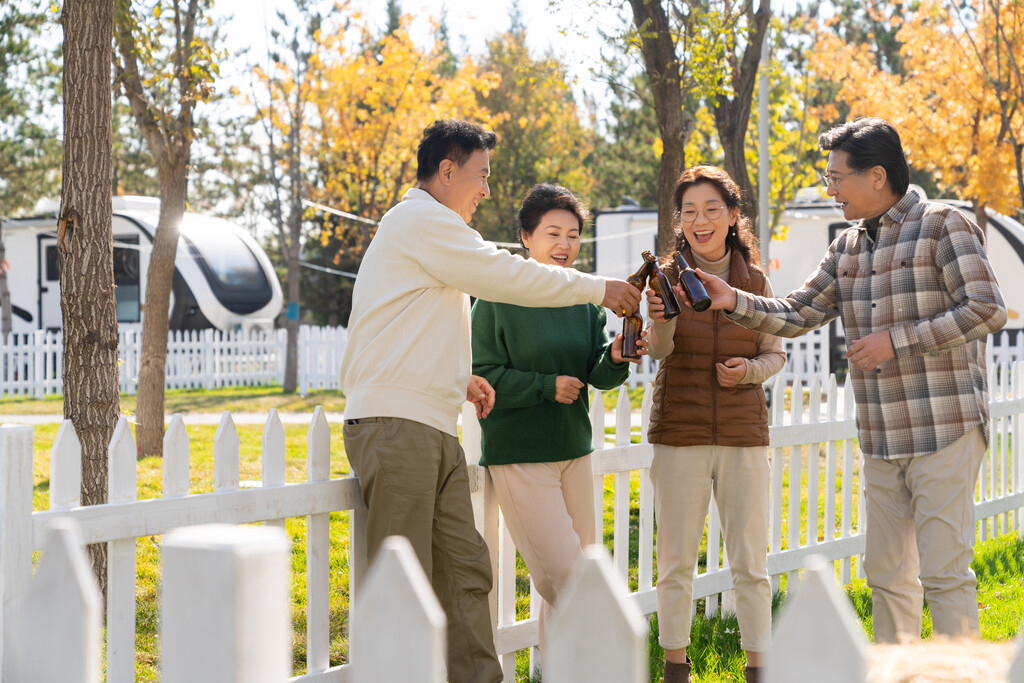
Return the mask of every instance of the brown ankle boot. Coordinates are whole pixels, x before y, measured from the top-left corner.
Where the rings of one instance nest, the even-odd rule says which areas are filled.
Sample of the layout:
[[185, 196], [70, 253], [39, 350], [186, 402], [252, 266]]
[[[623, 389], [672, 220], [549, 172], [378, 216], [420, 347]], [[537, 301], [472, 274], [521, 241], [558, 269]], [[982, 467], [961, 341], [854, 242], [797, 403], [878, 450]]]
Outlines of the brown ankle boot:
[[746, 683], [759, 683], [763, 680], [762, 675], [762, 667], [757, 667], [745, 666], [745, 679]]
[[689, 659], [684, 663], [675, 663], [665, 660], [665, 670], [663, 683], [690, 683], [691, 663]]

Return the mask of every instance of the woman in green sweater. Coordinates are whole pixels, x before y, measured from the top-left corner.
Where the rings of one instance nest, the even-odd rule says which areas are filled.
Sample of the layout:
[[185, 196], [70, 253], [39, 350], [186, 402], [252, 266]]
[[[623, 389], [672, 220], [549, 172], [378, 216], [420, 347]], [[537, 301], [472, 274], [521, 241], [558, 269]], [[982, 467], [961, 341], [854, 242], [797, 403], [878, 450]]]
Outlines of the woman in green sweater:
[[[472, 310], [473, 374], [485, 377], [495, 390], [495, 407], [482, 422], [482, 465], [486, 465], [509, 532], [525, 562], [543, 602], [540, 611], [540, 639], [543, 646], [545, 624], [574, 565], [582, 555], [582, 546], [595, 542], [595, 491], [590, 454], [593, 450], [587, 384], [603, 391], [621, 385], [629, 375], [629, 364], [621, 357], [622, 336], [608, 340], [605, 309], [589, 304], [555, 308], [531, 308], [478, 300]], [[542, 183], [529, 190], [518, 214], [521, 241], [532, 259], [551, 266], [571, 267], [580, 249], [580, 234], [590, 214], [577, 197], [564, 187]]]

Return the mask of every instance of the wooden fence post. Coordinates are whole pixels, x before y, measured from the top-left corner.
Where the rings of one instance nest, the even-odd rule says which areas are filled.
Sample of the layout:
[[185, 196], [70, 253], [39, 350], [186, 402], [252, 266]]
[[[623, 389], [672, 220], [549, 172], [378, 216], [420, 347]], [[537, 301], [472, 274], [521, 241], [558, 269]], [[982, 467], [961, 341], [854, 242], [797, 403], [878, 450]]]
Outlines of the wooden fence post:
[[[262, 437], [261, 463], [262, 467], [262, 487], [273, 487], [286, 485], [286, 477], [285, 453], [286, 445], [284, 428], [276, 409], [272, 408], [269, 412]], [[268, 520], [263, 524], [267, 526], [276, 526], [285, 531], [286, 525], [286, 519], [279, 519], [275, 520]]]
[[353, 683], [381, 683], [387, 681], [401, 681], [405, 683], [442, 683], [446, 680], [444, 670], [446, 633], [446, 617], [407, 538], [394, 536], [385, 538], [354, 607], [354, 620], [359, 626], [351, 632], [350, 643]]
[[[321, 513], [307, 516], [306, 560], [307, 586], [307, 622], [306, 626], [307, 648], [307, 673], [323, 671], [329, 667], [330, 593], [329, 558], [330, 544], [329, 527], [330, 513]], [[322, 407], [316, 406], [307, 436], [307, 472], [309, 482], [330, 480], [330, 428]]]
[[21, 640], [18, 661], [19, 671], [14, 680], [26, 683], [49, 683], [55, 681], [79, 681], [83, 683], [99, 682], [100, 664], [100, 635], [102, 599], [87, 558], [77, 533], [77, 525], [69, 519], [63, 518], [54, 521], [50, 527], [39, 565], [26, 598], [23, 622], [18, 631]]
[[161, 608], [161, 669], [163, 683], [281, 683], [289, 676], [291, 659], [289, 566], [291, 542], [280, 528], [213, 524], [176, 529], [165, 536], [163, 547], [163, 582]]
[[33, 431], [29, 426], [2, 425], [0, 429], [0, 681], [16, 681], [15, 668], [17, 655], [17, 632], [21, 611], [21, 599], [31, 580], [32, 568], [32, 540], [31, 536]]
[[81, 493], [81, 446], [72, 422], [64, 418], [61, 422], [51, 450], [50, 467], [49, 510], [69, 509], [80, 505]]
[[648, 682], [647, 659], [647, 624], [634, 602], [626, 597], [627, 589], [622, 580], [615, 575], [607, 552], [602, 546], [591, 545], [584, 549], [584, 559], [577, 565], [559, 602], [559, 607], [552, 620], [546, 626], [543, 661], [543, 679], [551, 683], [579, 683], [597, 681], [614, 681], [618, 683], [644, 683]]
[[868, 643], [862, 628], [850, 604], [835, 586], [832, 564], [818, 554], [808, 558], [804, 579], [786, 605], [773, 634], [772, 646], [767, 655], [766, 679], [768, 683], [811, 683], [822, 681], [833, 683], [865, 683], [867, 670], [866, 656]]
[[[136, 538], [108, 541], [107, 634], [106, 670], [108, 683], [127, 683], [135, 680], [136, 610]], [[108, 450], [109, 469], [108, 474], [109, 503], [131, 502], [137, 500], [137, 450], [128, 420], [125, 416], [121, 416], [115, 428]]]

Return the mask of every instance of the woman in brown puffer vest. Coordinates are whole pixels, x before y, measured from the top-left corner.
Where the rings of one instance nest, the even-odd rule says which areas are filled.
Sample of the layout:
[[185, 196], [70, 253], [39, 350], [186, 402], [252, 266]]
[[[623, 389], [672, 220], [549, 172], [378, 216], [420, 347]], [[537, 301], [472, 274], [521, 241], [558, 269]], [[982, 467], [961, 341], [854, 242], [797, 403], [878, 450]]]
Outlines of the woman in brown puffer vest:
[[[649, 290], [648, 353], [659, 362], [647, 439], [655, 447], [651, 475], [654, 488], [657, 535], [659, 641], [666, 652], [665, 683], [689, 681], [690, 661], [685, 652], [690, 640], [692, 583], [711, 493], [717, 503], [736, 595], [736, 610], [747, 660], [746, 681], [758, 681], [771, 634], [771, 589], [767, 569], [770, 470], [767, 413], [762, 383], [781, 369], [786, 359], [781, 339], [742, 328], [726, 319], [721, 311], [696, 312], [685, 304], [679, 317], [665, 322], [662, 301]], [[727, 280], [733, 286], [764, 296], [774, 295], [764, 271], [757, 265], [760, 257], [748, 221], [740, 211], [740, 189], [724, 170], [711, 166], [697, 166], [682, 172], [674, 192], [677, 246], [690, 264]], [[679, 277], [674, 262], [664, 268], [671, 282]], [[679, 286], [675, 286], [680, 303], [686, 298]]]

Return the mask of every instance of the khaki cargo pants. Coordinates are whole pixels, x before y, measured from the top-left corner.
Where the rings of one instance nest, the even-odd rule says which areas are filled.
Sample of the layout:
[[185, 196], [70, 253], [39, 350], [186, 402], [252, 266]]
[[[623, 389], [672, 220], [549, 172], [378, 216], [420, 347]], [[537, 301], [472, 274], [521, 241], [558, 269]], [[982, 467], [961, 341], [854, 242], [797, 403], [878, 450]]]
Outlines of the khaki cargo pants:
[[[446, 614], [448, 623], [448, 680], [452, 683], [495, 683], [502, 680], [502, 672], [495, 651], [488, 595], [493, 584], [488, 549], [475, 527], [464, 452], [455, 437], [415, 421], [388, 417], [347, 420], [344, 429], [344, 444], [349, 461], [360, 482], [363, 500], [368, 510], [367, 551], [372, 561], [386, 536], [399, 535], [408, 538]], [[401, 643], [395, 643], [396, 656], [400, 656]]]

